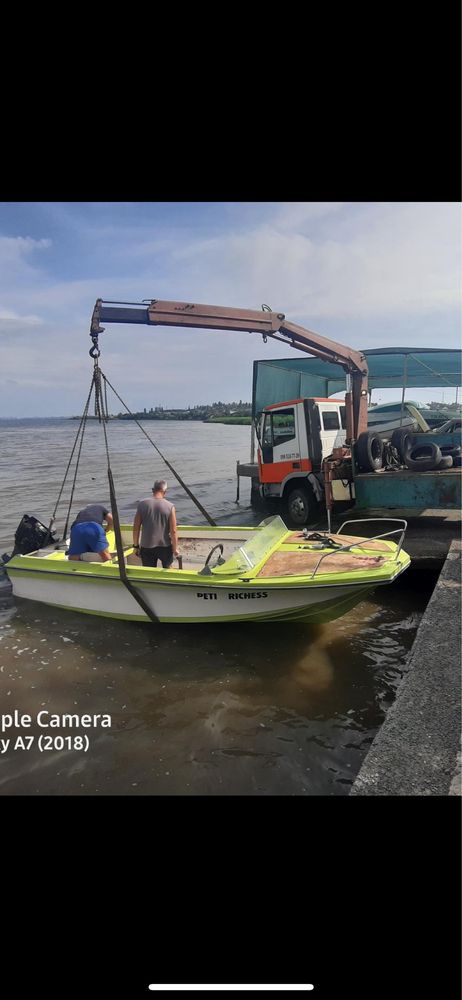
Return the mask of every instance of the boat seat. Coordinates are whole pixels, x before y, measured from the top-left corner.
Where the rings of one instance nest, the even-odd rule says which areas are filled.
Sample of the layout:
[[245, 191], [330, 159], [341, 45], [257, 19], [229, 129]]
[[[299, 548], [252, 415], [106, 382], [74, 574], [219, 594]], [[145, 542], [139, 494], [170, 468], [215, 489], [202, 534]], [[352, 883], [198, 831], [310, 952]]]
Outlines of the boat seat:
[[28, 553], [29, 556], [33, 556], [36, 558], [48, 558], [46, 559], [55, 558], [59, 558], [62, 553], [57, 551], [51, 550], [49, 547], [44, 549], [40, 549], [35, 552]]
[[[132, 558], [137, 561], [135, 564], [141, 564], [141, 560], [133, 554], [133, 546], [128, 546], [124, 548], [125, 562], [132, 564]], [[98, 553], [92, 552], [88, 552], [81, 555], [80, 560], [86, 562], [102, 562]], [[117, 551], [111, 551], [111, 563], [118, 563]], [[104, 565], [107, 563], [101, 563]]]

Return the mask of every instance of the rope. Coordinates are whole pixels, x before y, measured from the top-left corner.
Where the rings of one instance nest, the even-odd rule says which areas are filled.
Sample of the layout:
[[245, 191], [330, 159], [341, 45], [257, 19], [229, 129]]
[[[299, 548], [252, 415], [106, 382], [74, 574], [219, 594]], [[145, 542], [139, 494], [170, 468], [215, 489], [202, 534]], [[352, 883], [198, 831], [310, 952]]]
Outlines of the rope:
[[79, 465], [87, 419], [89, 405], [91, 397], [91, 394], [94, 384], [96, 387], [95, 374], [94, 372], [93, 376], [86, 409], [82, 418], [82, 430], [79, 449], [78, 451], [72, 487], [63, 534], [63, 538], [66, 538], [70, 516], [70, 513], [73, 501]]
[[149, 606], [141, 595], [128, 579], [125, 564], [122, 536], [112, 473], [108, 463], [108, 475], [110, 496], [114, 527], [118, 560], [119, 573], [121, 581], [151, 621], [157, 624], [159, 623], [159, 618]]
[[212, 527], [217, 527], [216, 523], [201, 504], [160, 450], [138, 421], [133, 415], [127, 405], [117, 392], [108, 379], [101, 373], [105, 383], [110, 387], [137, 425], [153, 446], [179, 483]]
[[101, 373], [95, 358], [95, 407], [99, 418], [102, 423], [104, 436], [108, 469], [108, 477], [111, 507], [118, 560], [119, 575], [122, 583], [137, 602], [150, 620], [158, 625], [159, 619], [155, 613], [149, 606], [141, 595], [129, 580], [127, 575], [120, 522], [113, 477], [111, 467], [108, 440], [106, 427], [107, 417], [107, 412], [104, 408], [104, 402], [101, 390]]
[[[94, 382], [94, 375], [91, 381], [90, 388], [87, 399], [77, 432], [72, 450], [64, 476], [61, 487], [47, 531], [43, 545], [43, 548], [47, 544], [52, 532], [52, 527], [55, 521], [58, 506], [60, 502], [71, 463], [80, 433], [83, 426], [82, 437], [82, 441], [87, 418]], [[63, 536], [65, 538], [67, 531], [70, 507], [69, 505], [68, 515]], [[80, 458], [81, 447], [78, 454]]]
[[106, 425], [109, 418], [107, 400], [107, 385], [111, 388], [119, 400], [138, 425], [187, 494], [193, 501], [206, 519], [213, 526], [217, 525], [186, 485], [179, 475], [131, 412], [128, 407], [112, 385], [99, 368], [98, 359], [100, 354], [96, 340], [89, 353], [94, 359], [94, 369], [89, 392], [72, 450], [47, 534], [46, 541], [48, 541], [75, 450], [80, 436], [80, 443], [77, 455], [74, 477], [63, 536], [66, 537], [83, 443], [84, 435], [93, 388], [95, 389], [95, 413], [103, 427], [108, 470], [108, 476], [111, 506], [112, 511], [120, 580], [151, 621], [158, 624], [159, 618], [146, 602], [128, 578], [125, 563], [121, 529], [113, 477], [110, 462], [110, 456]]
[[331, 548], [333, 549], [342, 547], [340, 543], [335, 542], [332, 538], [324, 536], [317, 532], [312, 532], [314, 533], [304, 535], [304, 541], [310, 541], [323, 542], [325, 547]]

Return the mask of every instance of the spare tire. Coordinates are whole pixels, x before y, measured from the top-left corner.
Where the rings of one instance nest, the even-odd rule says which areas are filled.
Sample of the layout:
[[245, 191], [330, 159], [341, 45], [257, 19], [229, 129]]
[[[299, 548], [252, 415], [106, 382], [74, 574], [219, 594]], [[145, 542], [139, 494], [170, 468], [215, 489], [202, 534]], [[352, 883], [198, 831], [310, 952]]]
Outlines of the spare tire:
[[406, 457], [406, 464], [408, 468], [413, 471], [430, 471], [437, 468], [442, 459], [440, 448], [432, 441], [427, 444], [419, 444], [412, 447]]
[[394, 430], [391, 439], [392, 446], [396, 448], [401, 459], [406, 463], [406, 457], [412, 448], [414, 437], [413, 439], [413, 434], [408, 427], [399, 427]]
[[383, 462], [383, 442], [379, 434], [372, 432], [364, 432], [359, 435], [356, 445], [356, 450], [359, 467], [365, 471], [374, 471], [382, 468]]

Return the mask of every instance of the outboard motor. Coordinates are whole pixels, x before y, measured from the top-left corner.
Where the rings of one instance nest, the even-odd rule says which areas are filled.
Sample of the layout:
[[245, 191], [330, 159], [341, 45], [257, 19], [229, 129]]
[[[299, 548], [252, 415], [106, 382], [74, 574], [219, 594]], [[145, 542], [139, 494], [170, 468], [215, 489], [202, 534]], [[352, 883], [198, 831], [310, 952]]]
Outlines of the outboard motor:
[[57, 544], [60, 540], [55, 537], [55, 533], [51, 531], [36, 518], [34, 516], [25, 514], [22, 518], [15, 533], [14, 542], [14, 547], [11, 558], [18, 554], [25, 555], [47, 545]]

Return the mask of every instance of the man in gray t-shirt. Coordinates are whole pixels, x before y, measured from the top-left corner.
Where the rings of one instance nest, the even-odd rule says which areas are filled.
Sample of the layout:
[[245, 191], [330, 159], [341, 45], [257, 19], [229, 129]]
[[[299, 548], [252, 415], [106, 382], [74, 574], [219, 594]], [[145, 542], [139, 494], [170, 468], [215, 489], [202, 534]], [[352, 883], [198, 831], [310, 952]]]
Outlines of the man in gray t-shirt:
[[[153, 496], [139, 502], [133, 524], [133, 542], [136, 554], [141, 556], [143, 566], [157, 567], [159, 558], [164, 569], [168, 569], [172, 565], [174, 556], [178, 558], [178, 539], [175, 506], [165, 499], [168, 483], [164, 480], [157, 480], [152, 488]], [[140, 547], [140, 531], [143, 542]]]

